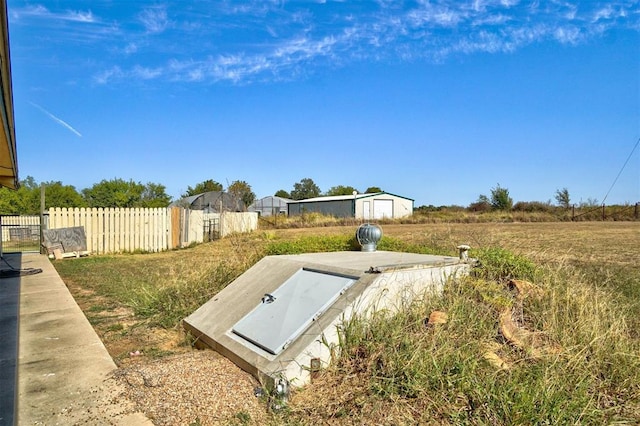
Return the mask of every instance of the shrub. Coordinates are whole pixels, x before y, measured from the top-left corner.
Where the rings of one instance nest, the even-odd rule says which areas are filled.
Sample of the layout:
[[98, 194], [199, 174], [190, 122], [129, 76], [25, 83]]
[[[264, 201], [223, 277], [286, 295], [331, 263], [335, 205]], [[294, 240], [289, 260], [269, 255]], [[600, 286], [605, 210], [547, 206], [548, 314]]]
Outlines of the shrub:
[[482, 248], [474, 251], [473, 254], [479, 261], [479, 265], [473, 270], [473, 275], [477, 277], [489, 280], [502, 281], [510, 279], [518, 279], [535, 280], [538, 271], [536, 265], [531, 261], [523, 256], [517, 255], [507, 250], [501, 248], [491, 247], [489, 248]]
[[554, 212], [556, 208], [549, 203], [539, 202], [538, 201], [526, 202], [521, 201], [516, 203], [513, 207], [513, 211], [528, 212]]

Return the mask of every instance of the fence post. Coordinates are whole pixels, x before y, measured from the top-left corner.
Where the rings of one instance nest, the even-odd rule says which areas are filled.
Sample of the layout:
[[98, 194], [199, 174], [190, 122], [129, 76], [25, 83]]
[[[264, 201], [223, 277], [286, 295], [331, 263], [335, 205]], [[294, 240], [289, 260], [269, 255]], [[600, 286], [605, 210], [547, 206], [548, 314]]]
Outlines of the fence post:
[[45, 249], [43, 244], [44, 240], [44, 226], [45, 226], [44, 222], [45, 200], [45, 184], [41, 182], [40, 199], [40, 239], [39, 250], [40, 254], [45, 254]]
[[603, 202], [602, 209], [602, 221], [606, 220], [605, 219], [605, 205]]
[[572, 207], [572, 216], [571, 220], [574, 221], [575, 219], [575, 204], [573, 204]]
[[173, 207], [171, 210], [171, 240], [170, 247], [171, 249], [180, 247], [180, 241], [181, 219], [181, 208], [177, 207]]

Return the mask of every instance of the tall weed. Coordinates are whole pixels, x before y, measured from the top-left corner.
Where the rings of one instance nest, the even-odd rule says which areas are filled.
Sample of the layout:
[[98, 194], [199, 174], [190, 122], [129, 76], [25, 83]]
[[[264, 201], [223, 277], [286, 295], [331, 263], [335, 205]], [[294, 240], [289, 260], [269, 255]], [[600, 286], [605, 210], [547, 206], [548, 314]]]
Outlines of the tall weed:
[[535, 264], [524, 256], [515, 254], [505, 249], [493, 247], [483, 248], [473, 251], [473, 255], [480, 261], [478, 265], [473, 272], [476, 277], [492, 280], [501, 281], [509, 279], [516, 279], [535, 280], [538, 270]]
[[[292, 417], [321, 423], [346, 415], [352, 424], [485, 424], [500, 425], [523, 424], [632, 424], [640, 419], [640, 345], [628, 325], [628, 312], [614, 292], [591, 281], [598, 276], [587, 276], [574, 269], [543, 269], [524, 258], [496, 248], [476, 252], [482, 263], [475, 275], [450, 281], [442, 294], [417, 300], [396, 315], [383, 310], [368, 317], [353, 317], [340, 328], [341, 345], [340, 356], [324, 373], [321, 387], [312, 384], [297, 396], [301, 412], [292, 404]], [[515, 314], [518, 325], [548, 344], [548, 350], [537, 353], [509, 342], [500, 334], [499, 315], [506, 310]], [[532, 279], [541, 291], [538, 297], [516, 297], [503, 282], [507, 278]], [[438, 325], [426, 325], [426, 320], [434, 309], [448, 313], [448, 322]], [[488, 361], [487, 352], [504, 361], [503, 369]], [[342, 395], [340, 406], [325, 400], [324, 396]], [[311, 404], [308, 394], [318, 402]], [[326, 383], [333, 385], [329, 392]]]
[[224, 263], [221, 263], [197, 280], [188, 281], [184, 280], [177, 280], [173, 285], [157, 287], [150, 283], [146, 283], [135, 288], [128, 294], [126, 303], [134, 309], [134, 313], [142, 318], [148, 318], [154, 323], [166, 328], [173, 327], [216, 294], [234, 280], [242, 272]]

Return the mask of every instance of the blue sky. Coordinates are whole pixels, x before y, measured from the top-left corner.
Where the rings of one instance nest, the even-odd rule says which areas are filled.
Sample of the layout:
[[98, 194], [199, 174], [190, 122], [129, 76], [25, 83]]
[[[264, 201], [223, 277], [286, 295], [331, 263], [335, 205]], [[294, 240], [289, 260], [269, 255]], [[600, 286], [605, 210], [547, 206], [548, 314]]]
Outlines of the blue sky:
[[640, 201], [640, 147], [633, 150], [640, 138], [640, 0], [582, 1], [568, 0], [294, 1], [36, 1], [8, 0], [16, 130], [20, 176], [43, 181], [61, 181], [80, 190], [104, 179], [118, 178], [163, 184], [174, 198], [198, 183], [211, 178], [225, 185], [235, 180], [248, 181], [259, 198], [293, 186], [303, 178], [312, 178], [323, 192], [336, 185], [350, 185], [362, 191], [371, 186], [411, 198], [419, 205], [468, 205], [498, 185], [508, 189], [514, 201], [553, 201], [556, 190], [567, 187], [573, 203], [595, 200], [609, 204]]

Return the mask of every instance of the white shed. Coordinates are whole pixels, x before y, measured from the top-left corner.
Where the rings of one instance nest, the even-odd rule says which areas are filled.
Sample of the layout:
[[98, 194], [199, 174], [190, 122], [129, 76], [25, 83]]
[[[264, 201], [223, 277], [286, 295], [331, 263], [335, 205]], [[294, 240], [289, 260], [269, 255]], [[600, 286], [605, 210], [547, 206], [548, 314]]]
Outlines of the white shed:
[[308, 199], [289, 202], [288, 207], [289, 215], [299, 215], [306, 212], [316, 212], [337, 217], [355, 217], [356, 219], [371, 220], [390, 218], [400, 218], [410, 216], [413, 212], [414, 200], [409, 198], [385, 192], [380, 192], [376, 193], [369, 193], [350, 195], [319, 197]]

